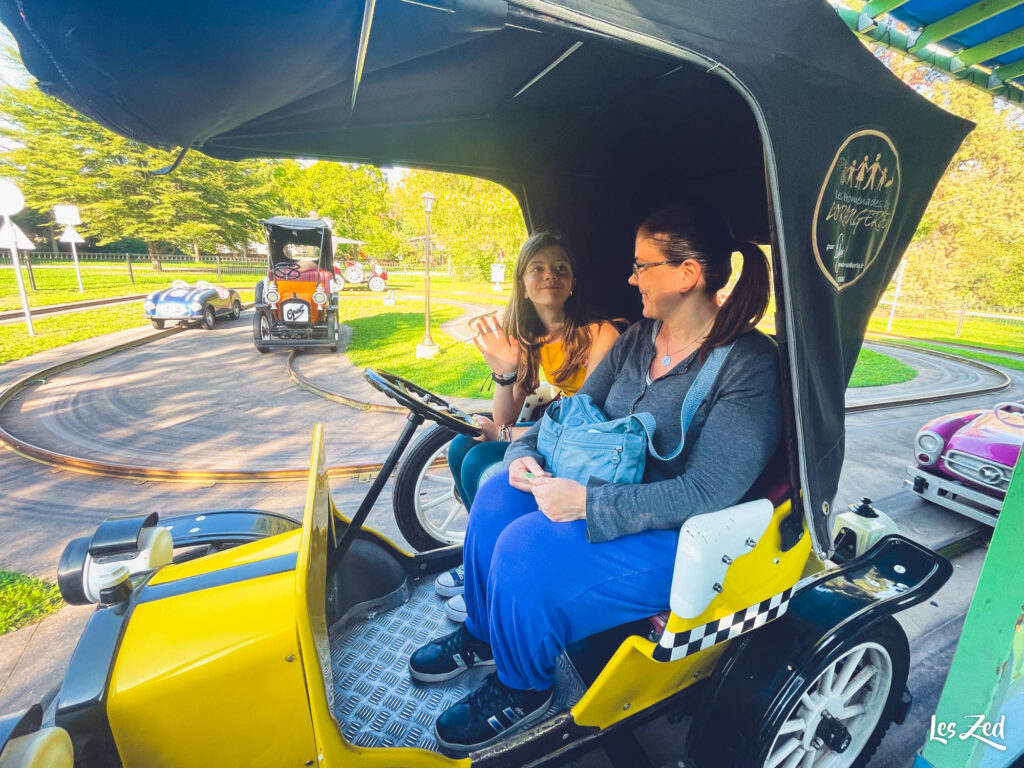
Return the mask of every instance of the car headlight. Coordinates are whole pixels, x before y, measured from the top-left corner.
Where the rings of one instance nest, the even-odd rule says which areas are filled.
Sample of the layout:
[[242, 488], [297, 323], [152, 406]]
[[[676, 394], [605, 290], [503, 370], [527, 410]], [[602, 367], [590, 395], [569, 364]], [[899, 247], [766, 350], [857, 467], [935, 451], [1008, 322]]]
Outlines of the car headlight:
[[198, 312], [202, 311], [203, 307], [202, 302], [191, 302], [189, 306], [193, 312]]
[[269, 290], [264, 294], [264, 298], [267, 303], [273, 304], [279, 302], [280, 296], [276, 290]]
[[147, 299], [144, 303], [144, 309], [147, 311], [152, 311], [157, 307], [154, 301]]
[[327, 301], [327, 296], [325, 292], [321, 289], [320, 289], [313, 293], [312, 299], [316, 304], [321, 305], [325, 304]]
[[915, 451], [918, 462], [922, 465], [928, 465], [932, 464], [939, 458], [946, 443], [941, 436], [929, 430], [921, 430], [918, 434], [915, 441]]

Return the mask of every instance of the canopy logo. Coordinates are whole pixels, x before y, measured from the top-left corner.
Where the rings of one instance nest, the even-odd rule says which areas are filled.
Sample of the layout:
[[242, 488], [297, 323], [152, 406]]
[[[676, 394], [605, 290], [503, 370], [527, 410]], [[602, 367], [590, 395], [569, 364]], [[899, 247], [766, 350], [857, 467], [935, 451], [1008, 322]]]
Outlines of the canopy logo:
[[876, 258], [887, 235], [898, 201], [901, 178], [898, 153], [889, 137], [877, 130], [861, 130], [849, 136], [839, 148], [826, 176], [816, 204], [812, 226], [812, 244], [819, 266], [837, 290], [842, 290], [855, 282]]

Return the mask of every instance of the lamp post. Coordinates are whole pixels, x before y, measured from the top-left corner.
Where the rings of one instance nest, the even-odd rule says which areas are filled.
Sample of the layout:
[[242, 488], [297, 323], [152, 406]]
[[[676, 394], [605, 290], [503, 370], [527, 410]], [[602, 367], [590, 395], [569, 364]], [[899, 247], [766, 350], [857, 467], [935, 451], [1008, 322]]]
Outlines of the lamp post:
[[35, 335], [26, 293], [20, 270], [20, 264], [18, 256], [19, 239], [21, 247], [33, 248], [32, 244], [25, 237], [10, 218], [22, 210], [24, 206], [24, 196], [14, 183], [5, 179], [0, 179], [0, 215], [3, 219], [3, 225], [0, 231], [0, 247], [6, 247], [10, 249], [12, 256], [12, 262], [29, 336]]
[[438, 351], [438, 347], [431, 337], [430, 330], [430, 270], [431, 248], [430, 216], [436, 197], [429, 192], [425, 192], [422, 196], [423, 204], [426, 216], [425, 258], [425, 333], [423, 341], [416, 348], [416, 358], [430, 358], [436, 355]]

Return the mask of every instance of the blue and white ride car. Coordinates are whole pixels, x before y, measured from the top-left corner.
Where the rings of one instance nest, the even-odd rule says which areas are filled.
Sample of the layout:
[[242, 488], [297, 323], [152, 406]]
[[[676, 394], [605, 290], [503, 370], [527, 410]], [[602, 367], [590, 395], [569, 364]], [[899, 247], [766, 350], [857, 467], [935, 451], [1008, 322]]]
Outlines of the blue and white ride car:
[[162, 329], [168, 323], [176, 323], [182, 325], [201, 323], [206, 330], [212, 329], [218, 316], [236, 319], [240, 316], [242, 308], [240, 296], [236, 290], [222, 286], [215, 286], [205, 281], [199, 281], [193, 286], [189, 286], [187, 282], [179, 279], [174, 281], [169, 288], [151, 293], [144, 302], [145, 316], [150, 319], [155, 328]]

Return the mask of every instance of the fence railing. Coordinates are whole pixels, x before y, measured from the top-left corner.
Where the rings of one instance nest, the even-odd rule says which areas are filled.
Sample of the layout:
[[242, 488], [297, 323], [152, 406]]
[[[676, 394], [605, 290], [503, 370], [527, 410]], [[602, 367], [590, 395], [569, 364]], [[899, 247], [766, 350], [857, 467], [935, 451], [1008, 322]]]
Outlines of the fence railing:
[[883, 332], [918, 337], [959, 340], [968, 343], [1003, 346], [1024, 350], [1024, 308], [1006, 308], [951, 301], [929, 302], [901, 297], [894, 306], [891, 300], [884, 298], [873, 313], [868, 331]]

